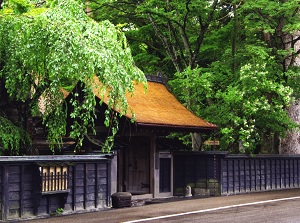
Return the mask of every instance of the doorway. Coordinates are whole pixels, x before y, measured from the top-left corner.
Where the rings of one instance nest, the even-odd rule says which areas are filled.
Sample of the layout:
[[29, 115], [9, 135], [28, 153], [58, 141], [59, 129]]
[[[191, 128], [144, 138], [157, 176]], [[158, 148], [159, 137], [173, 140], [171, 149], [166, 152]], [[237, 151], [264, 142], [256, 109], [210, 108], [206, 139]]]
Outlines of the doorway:
[[173, 178], [173, 172], [172, 163], [173, 165], [172, 155], [168, 152], [160, 152], [159, 155], [159, 196], [162, 197], [168, 197], [173, 196], [173, 188], [172, 184]]
[[134, 195], [149, 194], [150, 192], [150, 141], [149, 137], [134, 137], [130, 142], [129, 146], [127, 150], [127, 164], [126, 179], [127, 185], [126, 190]]

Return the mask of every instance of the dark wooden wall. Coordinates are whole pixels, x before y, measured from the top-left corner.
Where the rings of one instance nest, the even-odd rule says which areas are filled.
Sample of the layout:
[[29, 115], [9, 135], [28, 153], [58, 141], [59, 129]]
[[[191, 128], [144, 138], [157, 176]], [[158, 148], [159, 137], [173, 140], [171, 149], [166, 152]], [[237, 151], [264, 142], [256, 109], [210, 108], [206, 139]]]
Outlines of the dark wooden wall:
[[[175, 196], [181, 196], [185, 194], [185, 190], [186, 186], [191, 186], [192, 189], [195, 188], [209, 189], [211, 195], [215, 195], [219, 194], [220, 189], [219, 181], [220, 177], [220, 154], [216, 155], [212, 153], [206, 152], [174, 152], [173, 155], [173, 165], [174, 169], [173, 170], [174, 175], [173, 177], [174, 185], [173, 183], [174, 193]], [[221, 155], [224, 156], [223, 153]]]
[[174, 152], [174, 195], [184, 195], [186, 186], [190, 186], [194, 188], [210, 189], [210, 195], [224, 195], [237, 194], [262, 191], [295, 188], [300, 188], [300, 155], [256, 155], [252, 156], [238, 155], [227, 155], [226, 153], [218, 152]]
[[222, 186], [221, 190], [222, 194], [236, 194], [257, 191], [262, 191], [283, 189], [296, 188], [300, 187], [300, 156], [260, 156], [254, 157], [230, 156], [221, 160], [222, 171], [221, 176]]
[[[73, 213], [103, 209], [110, 206], [110, 159], [94, 156], [69, 156], [62, 156], [54, 158], [56, 162], [53, 162], [53, 158], [45, 159], [41, 160], [41, 157], [35, 160], [31, 156], [30, 160], [15, 157], [5, 158], [5, 162], [0, 156], [0, 221], [27, 219], [46, 217], [56, 213], [59, 208], [63, 209], [63, 214]], [[44, 193], [41, 190], [41, 180], [39, 166], [40, 162], [51, 165], [63, 162], [68, 164], [68, 191], [55, 191]]]

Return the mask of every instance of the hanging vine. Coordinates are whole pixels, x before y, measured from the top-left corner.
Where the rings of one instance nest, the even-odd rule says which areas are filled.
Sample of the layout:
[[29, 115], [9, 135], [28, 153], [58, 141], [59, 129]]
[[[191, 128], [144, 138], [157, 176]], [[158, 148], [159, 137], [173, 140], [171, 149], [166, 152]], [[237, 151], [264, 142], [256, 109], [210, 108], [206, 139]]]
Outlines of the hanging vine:
[[[94, 84], [93, 79], [96, 75], [105, 88], [98, 90], [106, 90], [109, 98], [109, 109], [113, 106], [120, 107], [121, 114], [125, 114], [127, 107], [125, 93], [133, 90], [133, 81], [145, 82], [145, 78], [142, 72], [135, 66], [124, 34], [116, 29], [109, 21], [96, 22], [84, 12], [85, 5], [73, 0], [50, 1], [32, 5], [30, 1], [8, 1], [0, 11], [0, 55], [0, 77], [3, 81], [10, 100], [20, 101], [29, 105], [29, 115], [42, 116], [48, 132], [47, 136], [52, 145], [61, 144], [62, 137], [66, 132], [66, 114], [62, 106], [65, 99], [61, 91], [63, 87], [73, 86], [79, 81], [85, 84], [83, 89], [85, 97], [84, 103], [72, 103], [73, 111], [71, 115], [80, 118], [81, 123], [73, 123], [70, 135], [81, 142], [88, 129], [93, 127], [95, 118], [94, 108], [95, 104], [93, 92]], [[108, 146], [104, 149], [108, 152], [112, 146]]]

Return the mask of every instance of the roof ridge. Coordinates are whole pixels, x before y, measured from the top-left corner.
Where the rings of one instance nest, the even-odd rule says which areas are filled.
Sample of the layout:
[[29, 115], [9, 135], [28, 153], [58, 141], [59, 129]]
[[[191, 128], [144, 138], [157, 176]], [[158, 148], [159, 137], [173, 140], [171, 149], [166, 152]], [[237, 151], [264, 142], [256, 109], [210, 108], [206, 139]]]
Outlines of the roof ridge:
[[168, 80], [168, 78], [163, 75], [164, 74], [158, 73], [156, 74], [147, 74], [145, 75], [147, 79], [148, 82], [152, 82], [161, 83], [165, 85], [167, 84]]

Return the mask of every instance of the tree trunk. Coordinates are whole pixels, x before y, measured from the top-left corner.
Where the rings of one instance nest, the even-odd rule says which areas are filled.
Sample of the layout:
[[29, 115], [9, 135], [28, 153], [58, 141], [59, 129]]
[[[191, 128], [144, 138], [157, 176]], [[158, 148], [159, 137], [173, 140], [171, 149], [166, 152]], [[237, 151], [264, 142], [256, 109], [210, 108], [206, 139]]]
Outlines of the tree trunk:
[[[300, 154], [300, 132], [297, 128], [293, 130], [290, 130], [286, 132], [285, 138], [279, 138], [279, 154]], [[300, 44], [297, 40], [299, 36], [299, 32], [292, 34], [287, 34], [283, 32], [283, 28], [285, 23], [285, 19], [283, 17], [278, 26], [278, 31], [277, 35], [281, 41], [279, 41], [283, 44], [282, 49], [288, 49], [293, 48], [296, 53], [299, 49]], [[287, 108], [287, 112], [290, 118], [295, 122], [299, 124], [300, 122], [300, 99], [295, 99], [297, 100]], [[283, 67], [283, 71], [287, 71], [290, 66], [299, 66], [299, 56], [293, 53], [287, 57], [283, 63], [282, 62]], [[286, 81], [287, 79], [289, 77], [286, 77]]]
[[200, 151], [201, 149], [202, 142], [201, 135], [198, 133], [193, 133], [191, 134], [192, 142], [192, 150], [195, 151]]
[[[300, 134], [299, 130], [296, 129], [296, 130], [287, 131], [286, 136], [285, 138], [280, 138], [279, 153], [282, 154], [300, 154]], [[299, 117], [300, 111], [300, 99], [299, 99], [292, 104], [290, 106], [287, 110], [289, 117], [294, 121], [299, 124], [300, 122], [300, 115]]]

